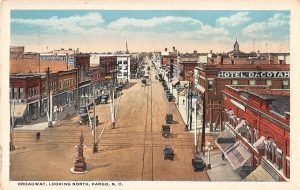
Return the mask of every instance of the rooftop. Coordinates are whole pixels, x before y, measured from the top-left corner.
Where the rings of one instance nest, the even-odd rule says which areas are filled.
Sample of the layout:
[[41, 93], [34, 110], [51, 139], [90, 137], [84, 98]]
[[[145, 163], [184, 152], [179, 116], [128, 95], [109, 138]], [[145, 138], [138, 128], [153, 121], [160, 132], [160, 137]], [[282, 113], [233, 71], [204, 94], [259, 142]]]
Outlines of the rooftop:
[[252, 86], [246, 85], [230, 85], [228, 87], [240, 92], [242, 92], [256, 96], [262, 99], [270, 102], [271, 110], [277, 113], [277, 114], [284, 115], [286, 111], [287, 112], [290, 112], [290, 90], [288, 89], [271, 89], [267, 86], [261, 85]]

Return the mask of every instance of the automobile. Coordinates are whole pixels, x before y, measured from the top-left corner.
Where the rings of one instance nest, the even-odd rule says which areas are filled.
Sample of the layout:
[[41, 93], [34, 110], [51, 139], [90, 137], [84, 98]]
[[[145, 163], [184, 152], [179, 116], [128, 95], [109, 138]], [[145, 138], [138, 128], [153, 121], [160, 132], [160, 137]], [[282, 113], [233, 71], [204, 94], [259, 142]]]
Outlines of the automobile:
[[206, 164], [202, 158], [201, 154], [195, 154], [193, 159], [192, 160], [192, 164], [194, 168], [194, 170], [195, 172], [200, 171], [204, 171], [206, 168]]
[[102, 95], [101, 95], [99, 96], [95, 99], [95, 101], [96, 105], [100, 104], [102, 97]]
[[171, 145], [165, 145], [164, 152], [163, 150], [164, 156], [165, 161], [167, 159], [173, 160], [174, 158], [174, 154], [175, 156], [174, 151]]
[[171, 113], [167, 113], [165, 117], [166, 123], [168, 124], [172, 124], [173, 122], [173, 115]]
[[100, 103], [102, 104], [106, 104], [108, 102], [109, 96], [110, 95], [102, 95]]
[[83, 113], [79, 115], [79, 124], [81, 125], [85, 124], [89, 121], [88, 116], [88, 114], [87, 113]]
[[170, 135], [170, 125], [162, 125], [162, 127], [161, 132], [163, 137], [168, 138]]
[[80, 108], [79, 115], [84, 114], [82, 113], [87, 113], [88, 111], [87, 107], [85, 106], [81, 106]]

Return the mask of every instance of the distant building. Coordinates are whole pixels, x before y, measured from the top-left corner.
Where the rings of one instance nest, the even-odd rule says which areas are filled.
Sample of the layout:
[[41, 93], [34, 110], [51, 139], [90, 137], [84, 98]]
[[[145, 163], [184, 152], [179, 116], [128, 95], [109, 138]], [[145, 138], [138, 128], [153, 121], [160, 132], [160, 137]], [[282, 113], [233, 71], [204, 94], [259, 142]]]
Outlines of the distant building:
[[224, 89], [225, 126], [225, 130], [221, 133], [217, 139], [217, 144], [224, 154], [226, 158], [233, 168], [239, 172], [242, 177], [249, 176], [243, 179], [246, 181], [289, 181], [290, 175], [290, 91], [281, 89], [271, 89], [269, 86], [229, 85]]

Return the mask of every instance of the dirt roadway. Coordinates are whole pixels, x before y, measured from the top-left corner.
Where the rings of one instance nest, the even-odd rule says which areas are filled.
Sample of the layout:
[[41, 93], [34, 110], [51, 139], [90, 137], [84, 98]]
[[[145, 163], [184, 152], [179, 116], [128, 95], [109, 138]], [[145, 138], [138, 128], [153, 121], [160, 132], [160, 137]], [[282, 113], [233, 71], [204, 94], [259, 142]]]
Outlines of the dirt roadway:
[[[124, 90], [122, 96], [115, 102], [119, 103], [117, 116], [116, 129], [111, 129], [111, 124], [109, 120], [99, 143], [99, 151], [93, 155], [92, 150], [92, 146], [93, 140], [90, 128], [78, 125], [78, 116], [62, 121], [53, 128], [49, 128], [41, 132], [41, 142], [35, 142], [35, 131], [15, 131], [15, 142], [17, 149], [11, 153], [11, 171], [10, 176], [11, 180], [118, 180], [159, 181], [163, 180], [190, 181], [208, 181], [209, 179], [206, 172], [194, 172], [191, 162], [194, 150], [193, 134], [184, 130], [184, 124], [174, 103], [168, 103], [161, 84], [152, 75], [153, 81], [151, 85], [142, 87], [140, 82], [136, 82], [129, 88]], [[80, 131], [83, 131], [85, 139], [83, 143], [87, 146], [84, 153], [88, 166], [89, 172], [85, 174], [72, 174], [69, 170], [73, 165], [77, 154], [74, 146], [79, 143]], [[171, 137], [166, 139], [161, 136], [161, 125], [165, 123], [165, 113], [173, 113], [175, 123], [171, 127]], [[101, 123], [97, 128], [97, 137], [105, 126], [103, 121], [107, 119], [110, 109], [109, 104], [96, 106], [96, 112], [99, 116]], [[163, 149], [166, 144], [170, 144], [174, 147], [175, 157], [173, 161], [163, 159]]]

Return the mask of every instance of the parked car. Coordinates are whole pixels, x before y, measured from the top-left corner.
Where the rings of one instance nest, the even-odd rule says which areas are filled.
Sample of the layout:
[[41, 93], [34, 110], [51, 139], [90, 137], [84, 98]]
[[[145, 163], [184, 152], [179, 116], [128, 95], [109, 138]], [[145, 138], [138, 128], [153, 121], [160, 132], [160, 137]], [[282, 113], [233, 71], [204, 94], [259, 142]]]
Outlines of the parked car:
[[174, 151], [171, 145], [166, 145], [164, 149], [164, 153], [163, 151], [164, 155], [164, 159], [168, 159], [173, 160], [174, 158], [174, 154], [175, 156]]
[[161, 132], [163, 137], [168, 138], [170, 135], [170, 125], [162, 125], [162, 127]]
[[195, 154], [193, 159], [192, 160], [192, 164], [194, 168], [194, 170], [195, 172], [200, 171], [204, 171], [206, 168], [206, 164], [203, 160], [201, 154]]

